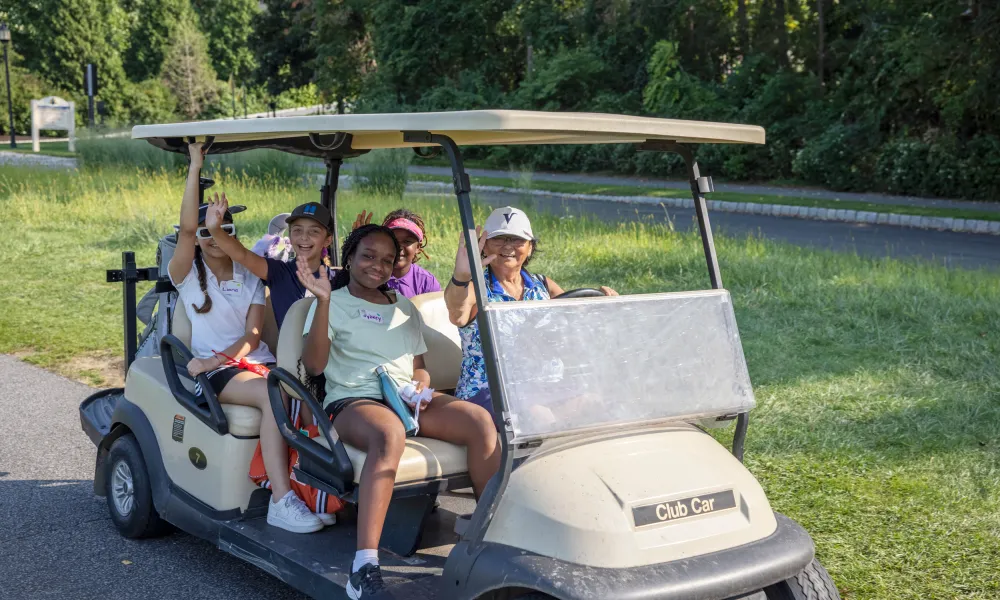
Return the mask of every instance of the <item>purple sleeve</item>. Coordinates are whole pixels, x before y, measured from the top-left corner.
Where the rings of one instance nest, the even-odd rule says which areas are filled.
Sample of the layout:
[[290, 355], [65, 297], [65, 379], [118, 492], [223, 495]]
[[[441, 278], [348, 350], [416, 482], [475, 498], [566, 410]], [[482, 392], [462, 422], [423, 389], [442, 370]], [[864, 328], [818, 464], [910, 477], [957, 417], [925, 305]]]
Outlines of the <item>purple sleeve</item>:
[[440, 284], [433, 274], [423, 269], [423, 276], [421, 284], [422, 288], [419, 293], [426, 293], [442, 291], [442, 289]]

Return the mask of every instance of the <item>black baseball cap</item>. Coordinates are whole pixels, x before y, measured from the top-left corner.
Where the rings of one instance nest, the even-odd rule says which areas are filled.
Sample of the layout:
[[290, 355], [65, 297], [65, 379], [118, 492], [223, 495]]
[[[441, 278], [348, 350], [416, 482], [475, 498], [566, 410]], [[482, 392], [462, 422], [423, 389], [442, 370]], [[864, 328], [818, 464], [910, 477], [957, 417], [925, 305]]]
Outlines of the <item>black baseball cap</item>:
[[299, 218], [306, 218], [314, 220], [321, 224], [329, 231], [333, 232], [333, 219], [328, 209], [320, 203], [310, 202], [296, 207], [291, 214], [286, 220], [286, 224], [290, 225]]
[[[246, 206], [242, 205], [234, 205], [228, 207], [225, 217], [226, 220], [232, 221], [232, 215], [237, 214], [246, 210]], [[208, 204], [201, 204], [199, 207], [199, 212], [198, 221], [199, 225], [203, 224], [206, 219], [207, 210], [209, 206]]]

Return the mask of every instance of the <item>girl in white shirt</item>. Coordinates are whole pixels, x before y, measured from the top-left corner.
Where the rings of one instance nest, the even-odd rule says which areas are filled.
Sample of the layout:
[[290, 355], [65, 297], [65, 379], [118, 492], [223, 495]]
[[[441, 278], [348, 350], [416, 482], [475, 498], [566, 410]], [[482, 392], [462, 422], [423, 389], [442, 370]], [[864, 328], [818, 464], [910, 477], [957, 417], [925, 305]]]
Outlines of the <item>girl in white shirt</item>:
[[182, 203], [176, 250], [168, 266], [169, 277], [177, 289], [180, 303], [192, 324], [191, 350], [194, 357], [186, 366], [191, 377], [206, 374], [221, 403], [255, 407], [261, 411], [260, 443], [266, 469], [271, 481], [272, 496], [267, 518], [269, 524], [297, 533], [306, 533], [322, 529], [323, 522], [313, 514], [290, 488], [287, 447], [279, 432], [269, 402], [265, 378], [253, 372], [229, 365], [230, 360], [261, 364], [275, 363], [275, 357], [260, 339], [265, 313], [264, 283], [248, 270], [234, 263], [215, 243], [209, 230], [219, 225], [231, 236], [237, 235], [231, 212], [221, 203], [199, 206], [199, 177], [204, 158], [202, 143], [189, 144], [190, 166]]

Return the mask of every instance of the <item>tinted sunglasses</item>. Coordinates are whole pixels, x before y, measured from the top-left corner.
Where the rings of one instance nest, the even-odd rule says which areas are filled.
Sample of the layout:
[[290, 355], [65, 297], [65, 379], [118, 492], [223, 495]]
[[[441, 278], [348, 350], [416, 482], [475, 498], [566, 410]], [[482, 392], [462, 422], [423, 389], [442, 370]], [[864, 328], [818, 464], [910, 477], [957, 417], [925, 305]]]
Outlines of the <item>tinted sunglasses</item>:
[[[199, 227], [196, 231], [196, 237], [203, 239], [208, 239], [213, 237], [207, 227]], [[236, 228], [234, 224], [224, 224], [220, 227], [225, 233], [232, 237], [236, 236]]]

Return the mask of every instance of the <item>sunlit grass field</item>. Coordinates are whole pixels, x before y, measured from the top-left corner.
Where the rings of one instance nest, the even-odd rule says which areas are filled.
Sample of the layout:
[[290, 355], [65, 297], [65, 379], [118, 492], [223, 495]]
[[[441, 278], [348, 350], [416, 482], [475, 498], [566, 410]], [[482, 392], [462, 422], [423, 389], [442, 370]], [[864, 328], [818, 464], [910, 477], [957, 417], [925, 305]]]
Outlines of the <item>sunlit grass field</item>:
[[[752, 413], [746, 462], [766, 490], [774, 508], [802, 523], [816, 540], [817, 552], [847, 599], [1000, 598], [1000, 273], [950, 270], [931, 265], [810, 250], [755, 239], [716, 237], [724, 281], [732, 294], [759, 407]], [[122, 349], [121, 286], [104, 283], [104, 270], [119, 267], [122, 250], [135, 250], [141, 267], [153, 264], [156, 242], [176, 222], [183, 181], [176, 172], [153, 174], [115, 169], [77, 173], [0, 168], [0, 207], [5, 233], [0, 250], [0, 351], [98, 386], [111, 380]], [[699, 238], [652, 223], [610, 224], [534, 213], [533, 226], [542, 243], [533, 268], [554, 278], [566, 289], [607, 283], [626, 294], [708, 287]], [[240, 235], [248, 245], [264, 233], [271, 216], [318, 197], [317, 191], [266, 178], [250, 180], [223, 173], [216, 188], [250, 209], [236, 217]], [[451, 197], [413, 196], [402, 202], [421, 213], [428, 225], [430, 259], [423, 264], [445, 282], [449, 276], [460, 229], [457, 210]], [[373, 210], [378, 217], [401, 204], [397, 199], [344, 193], [340, 197], [341, 235], [360, 209]], [[481, 221], [490, 209], [480, 204], [476, 209]]]

